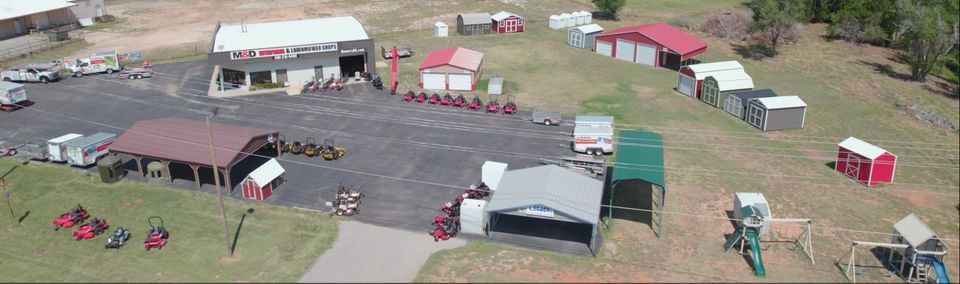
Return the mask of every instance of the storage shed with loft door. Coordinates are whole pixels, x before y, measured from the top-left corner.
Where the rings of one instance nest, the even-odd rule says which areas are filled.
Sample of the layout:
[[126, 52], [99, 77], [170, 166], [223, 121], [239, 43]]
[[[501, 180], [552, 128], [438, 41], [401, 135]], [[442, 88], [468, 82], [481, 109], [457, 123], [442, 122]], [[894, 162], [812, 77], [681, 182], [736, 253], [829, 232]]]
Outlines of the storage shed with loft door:
[[881, 148], [861, 140], [854, 137], [850, 137], [838, 144], [838, 151], [835, 163], [835, 170], [840, 173], [853, 179], [860, 183], [869, 187], [879, 184], [893, 182], [896, 166], [897, 156]]

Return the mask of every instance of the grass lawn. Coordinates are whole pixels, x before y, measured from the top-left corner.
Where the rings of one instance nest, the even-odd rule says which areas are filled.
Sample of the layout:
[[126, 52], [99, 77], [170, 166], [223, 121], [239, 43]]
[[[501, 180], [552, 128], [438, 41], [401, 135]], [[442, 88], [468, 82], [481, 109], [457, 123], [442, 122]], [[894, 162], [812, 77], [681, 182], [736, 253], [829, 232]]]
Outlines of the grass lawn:
[[[336, 223], [326, 214], [243, 201], [227, 198], [226, 203], [228, 221], [232, 239], [244, 210], [252, 207], [256, 212], [247, 215], [242, 225], [234, 257], [225, 257], [225, 247], [215, 198], [208, 194], [150, 186], [143, 183], [125, 181], [112, 185], [101, 184], [98, 177], [62, 167], [32, 163], [25, 165], [5, 159], [0, 161], [0, 171], [5, 173], [16, 166], [6, 179], [16, 217], [25, 216], [21, 225], [12, 220], [4, 204], [0, 221], [0, 280], [15, 282], [284, 282], [295, 282], [322, 253], [332, 245], [337, 233]], [[75, 228], [52, 231], [51, 219], [77, 204], [83, 205], [93, 217], [105, 218], [111, 226], [108, 232], [89, 240], [75, 241], [70, 234]], [[171, 235], [167, 246], [160, 250], [145, 251], [142, 244], [147, 228], [147, 218], [155, 215], [162, 216]], [[105, 239], [118, 225], [131, 230], [131, 239], [119, 250], [104, 250]]]

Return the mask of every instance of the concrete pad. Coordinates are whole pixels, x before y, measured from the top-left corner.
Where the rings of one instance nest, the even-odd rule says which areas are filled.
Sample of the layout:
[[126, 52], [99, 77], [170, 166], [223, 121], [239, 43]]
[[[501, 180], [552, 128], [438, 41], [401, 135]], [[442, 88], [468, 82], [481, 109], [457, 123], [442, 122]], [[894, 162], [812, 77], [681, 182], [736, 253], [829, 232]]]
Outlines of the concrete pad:
[[412, 282], [418, 271], [430, 255], [440, 250], [456, 248], [467, 244], [465, 240], [458, 238], [437, 242], [426, 232], [419, 233], [371, 225], [353, 221], [342, 221], [339, 225], [339, 235], [332, 248], [325, 252], [298, 282]]

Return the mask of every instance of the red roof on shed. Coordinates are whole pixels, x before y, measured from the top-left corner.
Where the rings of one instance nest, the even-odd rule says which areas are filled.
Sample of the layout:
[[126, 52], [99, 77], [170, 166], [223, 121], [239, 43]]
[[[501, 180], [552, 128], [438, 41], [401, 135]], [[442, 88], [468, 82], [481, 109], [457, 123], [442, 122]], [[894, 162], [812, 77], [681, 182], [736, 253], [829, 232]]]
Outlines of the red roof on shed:
[[[115, 152], [166, 160], [177, 162], [207, 166], [211, 165], [208, 136], [206, 125], [204, 121], [173, 117], [159, 119], [138, 121], [117, 139], [109, 148], [110, 152]], [[217, 123], [211, 123], [211, 129], [218, 166], [222, 168], [228, 167], [245, 158], [248, 154], [257, 150], [266, 145], [266, 136], [278, 133], [272, 130]]]
[[706, 43], [693, 36], [682, 31], [666, 23], [658, 23], [625, 27], [604, 32], [599, 36], [603, 36], [627, 33], [639, 33], [684, 56], [691, 56], [695, 51], [703, 50], [707, 47]]
[[450, 65], [474, 71], [478, 71], [484, 55], [482, 53], [464, 48], [458, 47], [454, 47], [445, 49], [433, 51], [429, 53], [419, 67], [419, 69], [423, 69], [445, 65]]

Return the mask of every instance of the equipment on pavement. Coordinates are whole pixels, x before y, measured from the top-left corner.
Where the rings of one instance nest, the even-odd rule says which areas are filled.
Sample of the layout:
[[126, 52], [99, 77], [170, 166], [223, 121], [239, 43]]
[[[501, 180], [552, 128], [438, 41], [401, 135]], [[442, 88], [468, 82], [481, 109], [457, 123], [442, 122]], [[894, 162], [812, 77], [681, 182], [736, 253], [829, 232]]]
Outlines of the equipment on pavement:
[[307, 137], [305, 141], [305, 144], [303, 148], [303, 154], [309, 157], [311, 157], [316, 156], [319, 152], [319, 146], [316, 142], [315, 138], [311, 137]]
[[333, 139], [325, 139], [324, 141], [323, 150], [320, 152], [325, 160], [336, 160], [344, 156], [346, 151], [343, 147], [335, 145]]
[[466, 106], [466, 101], [462, 94], [460, 95], [458, 95], [453, 101], [451, 105], [454, 107], [459, 107], [461, 108]]
[[486, 107], [488, 113], [498, 113], [500, 109], [500, 106], [497, 100], [498, 99], [497, 95], [490, 94], [490, 99]]
[[503, 113], [512, 115], [515, 114], [517, 110], [517, 106], [514, 101], [514, 96], [510, 95], [509, 94], [507, 103], [503, 106]]
[[477, 111], [483, 107], [483, 103], [480, 99], [479, 97], [475, 96], [471, 101], [468, 107], [468, 109], [470, 109], [476, 111]]

